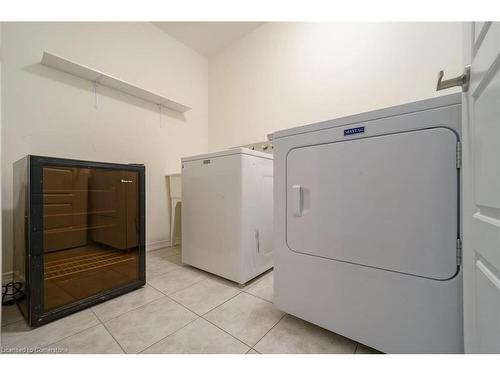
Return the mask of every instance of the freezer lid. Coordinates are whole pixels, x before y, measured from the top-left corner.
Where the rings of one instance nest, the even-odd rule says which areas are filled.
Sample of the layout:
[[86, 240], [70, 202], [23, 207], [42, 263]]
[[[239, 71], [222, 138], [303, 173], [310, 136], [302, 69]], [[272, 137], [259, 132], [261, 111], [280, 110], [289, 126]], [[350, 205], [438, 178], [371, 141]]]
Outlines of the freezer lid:
[[339, 118], [335, 119], [288, 129], [283, 129], [267, 136], [274, 140], [281, 138], [309, 132], [313, 132], [321, 130], [343, 126], [368, 121], [416, 112], [460, 104], [461, 104], [461, 93], [447, 95], [438, 97], [409, 103], [391, 107]]
[[453, 131], [445, 128], [428, 129], [296, 148], [289, 152], [286, 162], [287, 180], [286, 239], [289, 249], [298, 253], [429, 278], [442, 280], [453, 277], [457, 271], [456, 250], [458, 231], [458, 172], [456, 164], [457, 137]]
[[249, 149], [242, 147], [237, 147], [226, 150], [216, 152], [185, 157], [181, 158], [181, 162], [186, 162], [207, 159], [226, 156], [243, 154], [251, 156], [264, 158], [267, 159], [273, 159], [273, 155], [266, 153]]

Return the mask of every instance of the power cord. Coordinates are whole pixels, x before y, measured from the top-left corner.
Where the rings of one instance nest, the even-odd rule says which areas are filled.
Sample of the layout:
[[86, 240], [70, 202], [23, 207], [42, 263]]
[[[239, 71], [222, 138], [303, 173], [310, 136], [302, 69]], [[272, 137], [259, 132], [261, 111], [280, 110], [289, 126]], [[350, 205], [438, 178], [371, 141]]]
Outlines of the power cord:
[[2, 286], [2, 306], [9, 306], [14, 304], [24, 299], [25, 295], [22, 289], [22, 282], [10, 282]]

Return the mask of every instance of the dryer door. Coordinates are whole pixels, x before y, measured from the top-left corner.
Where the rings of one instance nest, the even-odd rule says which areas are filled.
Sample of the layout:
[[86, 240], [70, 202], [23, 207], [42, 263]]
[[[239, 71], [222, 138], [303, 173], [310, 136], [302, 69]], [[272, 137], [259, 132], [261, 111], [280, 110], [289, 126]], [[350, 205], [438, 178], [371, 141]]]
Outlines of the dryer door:
[[287, 156], [287, 244], [292, 251], [311, 255], [435, 279], [447, 279], [453, 277], [457, 270], [456, 253], [458, 226], [458, 172], [456, 164], [456, 152], [457, 138], [454, 132], [446, 128], [433, 128], [402, 133], [341, 141], [292, 149]]

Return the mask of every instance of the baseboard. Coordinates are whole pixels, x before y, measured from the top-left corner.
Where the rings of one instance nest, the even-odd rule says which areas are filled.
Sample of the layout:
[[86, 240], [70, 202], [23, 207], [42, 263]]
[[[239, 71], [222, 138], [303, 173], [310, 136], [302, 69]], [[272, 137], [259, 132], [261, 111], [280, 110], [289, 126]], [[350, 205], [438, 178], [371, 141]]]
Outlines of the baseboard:
[[171, 245], [171, 241], [169, 240], [162, 240], [164, 241], [151, 242], [153, 243], [146, 244], [146, 251], [151, 251], [166, 247], [170, 247]]

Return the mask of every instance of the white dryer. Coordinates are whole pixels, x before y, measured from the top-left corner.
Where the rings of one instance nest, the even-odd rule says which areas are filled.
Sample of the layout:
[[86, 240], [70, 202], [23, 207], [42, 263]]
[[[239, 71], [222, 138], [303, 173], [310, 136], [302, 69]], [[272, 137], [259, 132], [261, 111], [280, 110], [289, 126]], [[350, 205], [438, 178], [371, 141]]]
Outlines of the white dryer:
[[275, 285], [274, 303], [282, 310], [340, 334], [387, 353], [463, 353], [462, 310], [462, 276], [460, 264], [460, 142], [461, 102], [460, 93], [277, 132], [273, 136], [274, 149]]
[[273, 155], [244, 148], [235, 148], [228, 150], [214, 153], [182, 158], [182, 262], [236, 282], [243, 284], [272, 267], [273, 215]]

